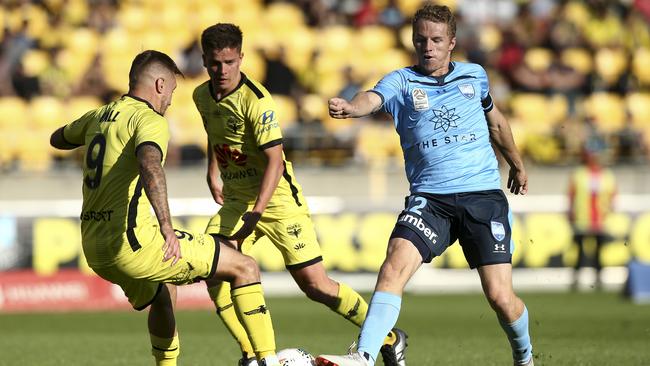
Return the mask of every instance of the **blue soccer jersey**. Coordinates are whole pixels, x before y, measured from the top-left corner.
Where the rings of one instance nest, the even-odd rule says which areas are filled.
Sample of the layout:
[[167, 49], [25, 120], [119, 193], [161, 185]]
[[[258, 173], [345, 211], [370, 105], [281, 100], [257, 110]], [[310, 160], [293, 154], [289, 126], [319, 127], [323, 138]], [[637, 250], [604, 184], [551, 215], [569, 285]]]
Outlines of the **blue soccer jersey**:
[[446, 75], [439, 77], [421, 75], [413, 66], [394, 71], [384, 77], [371, 91], [377, 93], [383, 100], [381, 110], [391, 114], [399, 136], [404, 155], [406, 173], [409, 180], [411, 193], [421, 192], [443, 194], [496, 189], [500, 189], [500, 177], [497, 160], [491, 145], [487, 121], [485, 115], [493, 106], [489, 91], [489, 84], [485, 70], [479, 65], [471, 63], [452, 62]]

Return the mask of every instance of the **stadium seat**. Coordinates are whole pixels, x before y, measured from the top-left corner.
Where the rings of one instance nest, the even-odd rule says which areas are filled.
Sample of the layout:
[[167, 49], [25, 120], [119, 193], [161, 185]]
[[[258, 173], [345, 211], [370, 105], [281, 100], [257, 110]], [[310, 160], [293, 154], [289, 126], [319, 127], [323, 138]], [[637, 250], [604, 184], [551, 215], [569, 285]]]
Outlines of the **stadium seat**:
[[632, 120], [633, 126], [639, 128], [643, 128], [650, 127], [650, 93], [643, 93], [637, 92], [635, 93], [631, 93], [626, 96], [625, 101], [627, 110], [630, 114]]
[[628, 64], [628, 56], [624, 50], [619, 48], [600, 48], [596, 53], [594, 58], [595, 70], [598, 76], [600, 76], [606, 83], [610, 84], [615, 83], [626, 69]]
[[89, 111], [95, 109], [99, 107], [103, 104], [101, 100], [97, 97], [93, 96], [80, 96], [69, 99], [65, 104], [64, 107], [64, 114], [62, 119], [59, 123], [60, 125], [71, 122], [79, 118]]
[[554, 118], [553, 114], [549, 112], [549, 104], [547, 99], [544, 95], [536, 93], [519, 93], [513, 95], [510, 100], [510, 107], [512, 111], [513, 117], [525, 125], [528, 132], [545, 134], [550, 133], [554, 122], [558, 122]]
[[584, 103], [584, 113], [595, 120], [599, 129], [606, 133], [611, 133], [616, 131], [623, 127], [626, 119], [625, 106], [623, 99], [617, 94], [601, 92], [597, 92], [592, 94], [585, 99]]
[[551, 64], [553, 60], [553, 56], [552, 52], [548, 49], [542, 48], [531, 48], [526, 51], [524, 57], [524, 63], [532, 70], [536, 72], [541, 72], [547, 70]]
[[50, 96], [38, 96], [40, 97], [33, 98], [29, 105], [30, 125], [35, 128], [51, 132], [65, 123], [65, 116], [63, 104], [58, 98]]
[[579, 48], [569, 48], [563, 51], [560, 56], [563, 64], [567, 65], [571, 67], [582, 74], [586, 74], [590, 73], [593, 67], [593, 61], [592, 56], [588, 50], [584, 48]]
[[297, 106], [293, 98], [287, 96], [281, 95], [272, 95], [273, 99], [277, 106], [278, 119], [282, 130], [284, 130], [296, 123], [298, 118]]
[[634, 52], [632, 64], [632, 70], [633, 74], [642, 85], [646, 86], [650, 85], [650, 67], [647, 66], [650, 65], [650, 48], [643, 47], [638, 49]]

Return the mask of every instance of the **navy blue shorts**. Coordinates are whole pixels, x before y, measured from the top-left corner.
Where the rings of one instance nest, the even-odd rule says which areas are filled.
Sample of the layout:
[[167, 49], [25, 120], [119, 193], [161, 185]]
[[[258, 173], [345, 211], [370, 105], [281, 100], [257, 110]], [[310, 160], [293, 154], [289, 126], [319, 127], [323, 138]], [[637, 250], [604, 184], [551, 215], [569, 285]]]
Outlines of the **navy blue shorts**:
[[453, 243], [458, 239], [468, 264], [472, 268], [490, 264], [511, 263], [513, 248], [511, 237], [511, 215], [505, 194], [500, 190], [490, 190], [473, 192], [449, 194], [438, 194], [416, 193], [406, 198], [405, 208], [399, 216], [390, 238], [402, 238], [410, 241], [417, 247], [425, 263], [429, 263], [434, 257], [439, 256]]

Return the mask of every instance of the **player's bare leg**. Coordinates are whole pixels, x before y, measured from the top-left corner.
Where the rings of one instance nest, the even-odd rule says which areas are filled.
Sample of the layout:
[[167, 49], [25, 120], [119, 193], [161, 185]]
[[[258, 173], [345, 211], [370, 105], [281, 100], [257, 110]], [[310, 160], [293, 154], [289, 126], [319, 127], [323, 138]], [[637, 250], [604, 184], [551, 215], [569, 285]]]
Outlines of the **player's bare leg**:
[[384, 364], [399, 366], [405, 365], [404, 353], [406, 346], [406, 335], [400, 331], [395, 343], [391, 345], [383, 345], [384, 339], [383, 334], [388, 334], [396, 323], [401, 307], [401, 296], [405, 285], [422, 263], [422, 257], [418, 250], [410, 241], [399, 238], [394, 238], [389, 241], [386, 258], [381, 267], [367, 318], [362, 327], [357, 352], [342, 356], [320, 355], [317, 360], [318, 364], [324, 366], [347, 365], [373, 365], [381, 348]]
[[152, 353], [156, 360], [156, 366], [174, 366], [180, 351], [178, 335], [176, 329], [174, 311], [176, 300], [176, 286], [170, 284], [166, 284], [161, 286], [161, 290], [157, 295], [149, 308], [148, 325], [152, 347]]
[[504, 329], [512, 347], [513, 357], [515, 365], [533, 365], [532, 352], [532, 348], [528, 328], [528, 312], [522, 300], [514, 294], [512, 283], [512, 265], [508, 263], [489, 265], [479, 267], [478, 271], [483, 289], [485, 295], [490, 305], [496, 313], [502, 328]]

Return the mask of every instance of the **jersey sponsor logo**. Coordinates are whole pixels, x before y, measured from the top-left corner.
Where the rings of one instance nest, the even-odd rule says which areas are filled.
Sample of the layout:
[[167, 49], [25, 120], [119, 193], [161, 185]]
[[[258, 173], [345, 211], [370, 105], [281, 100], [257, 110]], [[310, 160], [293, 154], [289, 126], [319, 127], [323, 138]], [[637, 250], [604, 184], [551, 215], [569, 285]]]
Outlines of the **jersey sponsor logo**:
[[254, 177], [258, 176], [258, 171], [254, 168], [247, 168], [249, 169], [244, 169], [232, 172], [233, 171], [222, 171], [221, 176], [224, 181], [237, 180], [246, 178], [250, 177]]
[[493, 254], [494, 253], [506, 253], [506, 245], [504, 244], [494, 244]]
[[413, 104], [416, 111], [421, 111], [430, 109], [429, 108], [429, 104], [428, 97], [426, 93], [423, 89], [418, 88], [414, 88], [412, 91]]
[[416, 145], [418, 148], [423, 150], [453, 143], [459, 143], [476, 141], [478, 139], [474, 133], [470, 133], [468, 134], [450, 135], [443, 138], [438, 139], [434, 139], [417, 142]]
[[415, 216], [407, 213], [400, 217], [399, 221], [408, 223], [415, 228], [423, 233], [425, 237], [427, 237], [432, 243], [436, 243], [437, 234], [423, 221], [421, 217]]
[[223, 144], [221, 145], [217, 144], [213, 146], [213, 151], [221, 168], [227, 168], [231, 162], [238, 166], [242, 166], [246, 165], [247, 159], [247, 155], [236, 149], [231, 148], [228, 144]]
[[88, 210], [90, 211], [85, 211], [81, 213], [80, 218], [81, 221], [87, 221], [106, 222], [111, 220], [111, 216], [114, 211], [112, 210], [106, 210], [98, 211]]
[[467, 84], [460, 84], [458, 87], [462, 95], [468, 99], [472, 99], [473, 98], [475, 94], [475, 90], [473, 85], [469, 83], [465, 83]]
[[275, 119], [275, 112], [272, 110], [266, 110], [261, 116], [261, 124], [264, 125], [268, 124], [274, 121]]
[[297, 239], [302, 231], [302, 228], [300, 224], [291, 224], [287, 226], [287, 233], [296, 237]]
[[226, 123], [228, 128], [230, 129], [232, 133], [236, 133], [241, 130], [244, 124], [244, 122], [234, 117], [232, 117], [228, 119]]
[[432, 120], [434, 123], [434, 130], [442, 129], [446, 132], [452, 127], [457, 128], [458, 126], [456, 122], [461, 117], [455, 113], [455, 108], [448, 109], [444, 104], [440, 109], [433, 109], [434, 116]]
[[307, 246], [303, 243], [298, 243], [293, 247], [295, 250], [299, 250], [304, 248]]
[[501, 241], [505, 238], [506, 234], [504, 225], [502, 223], [494, 221], [491, 221], [491, 231], [493, 236], [497, 241]]

